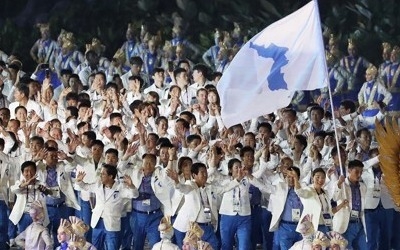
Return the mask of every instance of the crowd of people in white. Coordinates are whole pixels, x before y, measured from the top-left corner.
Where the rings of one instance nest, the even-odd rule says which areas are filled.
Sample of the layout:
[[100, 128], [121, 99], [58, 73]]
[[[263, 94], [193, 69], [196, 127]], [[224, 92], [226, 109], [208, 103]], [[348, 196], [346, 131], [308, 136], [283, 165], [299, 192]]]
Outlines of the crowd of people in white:
[[102, 55], [105, 48], [97, 37], [87, 44], [85, 54], [78, 50], [71, 32], [62, 31], [56, 42], [51, 39], [48, 24], [40, 24], [41, 37], [32, 47], [31, 56], [38, 63], [35, 72], [26, 75], [18, 54], [0, 51], [0, 250], [16, 244], [26, 249], [144, 249], [146, 243], [154, 249], [255, 249], [260, 246], [264, 249], [400, 249], [400, 239], [394, 234], [400, 228], [400, 213], [391, 198], [379, 162], [379, 151], [373, 134], [375, 119], [398, 115], [400, 86], [398, 79], [400, 70], [398, 59], [400, 48], [383, 43], [384, 62], [377, 68], [358, 55], [355, 41], [349, 40], [348, 56], [342, 56], [334, 35], [327, 38], [327, 61], [335, 111], [331, 112], [327, 89], [297, 93], [291, 106], [228, 128], [224, 126], [217, 86], [219, 80], [243, 42], [238, 24], [232, 32], [215, 31], [215, 44], [202, 55], [203, 63], [193, 63], [184, 53], [199, 54], [199, 49], [184, 38], [177, 17], [171, 40], [163, 41], [159, 35], [151, 35], [144, 26], [139, 33], [129, 24], [126, 34], [127, 40], [110, 60]]

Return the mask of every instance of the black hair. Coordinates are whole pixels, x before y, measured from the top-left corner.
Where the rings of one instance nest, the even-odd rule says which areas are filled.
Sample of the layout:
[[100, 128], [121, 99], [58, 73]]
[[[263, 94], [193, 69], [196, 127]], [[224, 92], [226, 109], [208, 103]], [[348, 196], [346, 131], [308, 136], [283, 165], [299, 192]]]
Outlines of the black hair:
[[201, 136], [196, 134], [192, 134], [188, 136], [187, 139], [187, 143], [189, 144], [195, 140], [197, 139], [197, 140], [201, 141]]
[[205, 77], [207, 80], [208, 76], [208, 72], [209, 70], [207, 66], [203, 64], [197, 64], [193, 67], [192, 71], [195, 71], [196, 70], [202, 73], [203, 77]]
[[77, 118], [78, 116], [79, 111], [78, 108], [77, 108], [73, 106], [70, 106], [66, 108], [70, 113], [71, 116]]
[[348, 164], [348, 169], [352, 169], [356, 167], [360, 167], [363, 168], [364, 166], [364, 165], [361, 161], [357, 160], [351, 160], [353, 161], [349, 161]]
[[188, 116], [191, 121], [194, 119], [196, 119], [195, 115], [193, 113], [189, 111], [185, 110], [186, 111], [182, 111], [179, 115], [180, 117], [185, 115]]
[[356, 107], [355, 103], [351, 100], [343, 100], [340, 104], [340, 106], [343, 106], [346, 110], [349, 109], [350, 109], [350, 113], [354, 113], [356, 111]]
[[60, 72], [60, 74], [61, 76], [66, 75], [71, 75], [72, 73], [73, 72], [69, 69], [62, 69]]
[[222, 73], [217, 71], [215, 73], [214, 71], [211, 75], [211, 80], [214, 80], [218, 77], [222, 77]]
[[153, 74], [151, 75], [155, 75], [156, 73], [163, 72], [164, 74], [165, 70], [163, 68], [157, 67], [153, 69]]
[[143, 78], [137, 75], [132, 75], [134, 76], [130, 76], [128, 79], [128, 80], [133, 81], [138, 80], [140, 83], [140, 88], [141, 90], [144, 84], [144, 82]]
[[229, 174], [231, 177], [232, 173], [232, 171], [233, 165], [236, 163], [240, 163], [241, 165], [241, 161], [240, 160], [236, 158], [233, 158], [229, 160], [228, 165]]
[[362, 128], [358, 130], [357, 129], [356, 136], [357, 138], [361, 137], [362, 133], [366, 133], [371, 136], [371, 132], [367, 129], [369, 128]]
[[82, 108], [91, 108], [91, 105], [90, 100], [83, 99], [85, 100], [80, 100], [79, 99], [80, 103], [78, 107], [78, 110]]
[[168, 119], [164, 116], [160, 116], [156, 118], [155, 123], [157, 125], [159, 125], [162, 120], [166, 121], [168, 125]]
[[43, 148], [44, 144], [44, 140], [43, 137], [38, 136], [34, 136], [30, 138], [30, 142], [32, 143], [34, 141], [38, 142]]
[[95, 139], [96, 141], [96, 133], [93, 131], [86, 131], [82, 134], [88, 137], [87, 138], [91, 141], [91, 144]]
[[32, 161], [24, 161], [26, 162], [22, 163], [21, 168], [21, 172], [23, 172], [25, 168], [29, 167], [33, 167], [33, 168], [35, 171], [36, 173], [37, 168], [36, 164]]
[[10, 152], [13, 152], [17, 150], [19, 146], [17, 137], [16, 136], [13, 132], [9, 131], [7, 131], [9, 135], [12, 139], [14, 142], [13, 146], [11, 147]]
[[324, 131], [322, 130], [320, 131], [319, 131], [314, 134], [314, 138], [319, 137], [325, 138], [327, 135], [328, 134]]
[[137, 65], [141, 66], [143, 65], [143, 61], [141, 57], [137, 56], [134, 56], [129, 59], [129, 63], [132, 65]]
[[260, 123], [257, 127], [257, 131], [258, 130], [262, 127], [266, 128], [269, 132], [272, 132], [272, 127], [270, 123], [266, 122], [264, 122]]
[[200, 169], [202, 168], [207, 169], [206, 165], [203, 163], [198, 162], [193, 164], [192, 163], [191, 169], [191, 173], [196, 175], [198, 174]]
[[51, 143], [55, 143], [55, 145], [57, 145], [55, 148], [58, 150], [58, 144], [57, 143], [55, 140], [50, 139], [46, 141], [44, 145], [44, 146], [46, 149], [50, 147], [51, 147], [50, 144]]
[[85, 92], [80, 92], [78, 95], [78, 102], [82, 103], [86, 102], [90, 104], [88, 105], [92, 105], [89, 103], [91, 103], [89, 94]]
[[151, 160], [155, 165], [157, 161], [157, 156], [155, 154], [149, 153], [145, 153], [144, 155], [143, 153], [142, 160], [144, 160], [146, 158]]
[[103, 148], [104, 150], [104, 143], [100, 140], [97, 139], [92, 142], [92, 147], [96, 145], [97, 145]]
[[105, 155], [110, 154], [114, 154], [118, 159], [118, 150], [114, 148], [109, 148], [105, 153]]
[[183, 68], [178, 68], [174, 70], [173, 75], [173, 76], [175, 80], [177, 76], [182, 73], [187, 73], [187, 71]]
[[323, 108], [320, 106], [313, 106], [312, 108], [311, 106], [310, 113], [313, 111], [317, 111], [320, 112], [321, 116], [324, 116], [324, 112], [325, 112]]
[[[331, 151], [331, 157], [334, 157], [338, 155], [338, 150], [337, 146], [334, 146]], [[342, 147], [340, 147], [340, 151], [343, 151], [344, 153], [346, 152], [344, 148]]]
[[77, 93], [73, 92], [69, 92], [66, 96], [65, 99], [66, 97], [66, 101], [73, 100], [78, 101], [79, 97]]
[[296, 117], [297, 115], [296, 111], [294, 109], [288, 108], [286, 109], [285, 110], [284, 108], [283, 113], [289, 113]]
[[175, 124], [179, 122], [181, 122], [183, 126], [185, 129], [189, 129], [190, 127], [190, 126], [189, 122], [182, 118], [178, 118], [175, 123]]
[[18, 86], [16, 87], [19, 92], [23, 93], [26, 98], [29, 98], [29, 87], [26, 85], [21, 83], [16, 85]]
[[312, 176], [313, 178], [315, 174], [319, 173], [323, 173], [325, 177], [326, 175], [326, 173], [324, 169], [320, 167], [317, 168], [312, 171]]
[[255, 152], [253, 148], [249, 146], [244, 146], [240, 151], [240, 157], [243, 157], [245, 153], [250, 152], [252, 152], [254, 155], [254, 151]]
[[190, 161], [190, 162], [192, 166], [193, 162], [192, 158], [185, 156], [183, 156], [179, 158], [178, 163], [178, 174], [182, 174], [183, 163], [186, 161]]
[[117, 166], [114, 166], [109, 164], [105, 164], [101, 166], [106, 170], [107, 175], [111, 175], [113, 178], [114, 179], [116, 178], [118, 171], [116, 167]]
[[110, 82], [106, 84], [105, 88], [106, 90], [111, 88], [115, 90], [117, 93], [118, 89], [118, 85], [117, 84], [113, 82]]
[[91, 124], [87, 122], [81, 122], [77, 124], [77, 129], [79, 130], [86, 125], [88, 125], [90, 131], [91, 125]]
[[113, 120], [115, 118], [122, 118], [122, 114], [121, 113], [113, 112], [115, 113], [111, 113], [110, 116], [110, 120]]
[[292, 170], [295, 171], [298, 177], [299, 180], [300, 176], [300, 172], [301, 173], [299, 168], [295, 166], [291, 166], [293, 167], [289, 167], [288, 170]]
[[157, 146], [158, 144], [160, 149], [165, 147], [170, 148], [174, 147], [173, 145], [168, 138], [162, 137], [163, 138], [159, 138], [157, 142]]
[[299, 140], [300, 143], [304, 146], [303, 151], [306, 147], [307, 149], [307, 140], [306, 136], [300, 134], [296, 134], [298, 135], [295, 135], [295, 138]]
[[108, 127], [108, 129], [110, 132], [113, 137], [116, 133], [121, 133], [122, 131], [121, 127], [114, 125], [112, 125]]
[[141, 100], [134, 100], [129, 106], [130, 110], [134, 113], [135, 108], [136, 109], [139, 109], [139, 106], [142, 105], [143, 101]]

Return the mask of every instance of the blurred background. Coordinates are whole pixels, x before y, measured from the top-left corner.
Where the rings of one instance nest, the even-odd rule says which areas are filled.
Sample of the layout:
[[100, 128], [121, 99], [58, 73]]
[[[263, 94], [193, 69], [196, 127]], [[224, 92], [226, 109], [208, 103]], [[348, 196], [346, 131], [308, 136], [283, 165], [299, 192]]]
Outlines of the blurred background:
[[[174, 16], [181, 16], [184, 24], [183, 31], [184, 37], [204, 51], [214, 44], [214, 33], [216, 28], [224, 30], [233, 30], [235, 22], [240, 24], [242, 34], [245, 39], [249, 38], [271, 23], [296, 10], [308, 2], [303, 0], [193, 0], [0, 0], [0, 49], [8, 53], [17, 52], [21, 55], [25, 70], [32, 71], [35, 64], [29, 56], [29, 51], [36, 40], [40, 38], [40, 33], [36, 23], [50, 22], [51, 36], [55, 41], [61, 29], [74, 32], [76, 39], [76, 43], [81, 51], [85, 51], [85, 44], [90, 42], [93, 37], [98, 37], [106, 47], [105, 56], [110, 58], [125, 40], [125, 34], [128, 23], [132, 23], [139, 34], [141, 25], [146, 25], [151, 33], [161, 33], [163, 40], [170, 40]], [[400, 38], [400, 4], [393, 0], [319, 0], [321, 18], [324, 28], [328, 27], [340, 40], [340, 49], [345, 51], [349, 36], [359, 39], [360, 53], [373, 63], [381, 62], [381, 42], [386, 41], [395, 44], [399, 44]]]

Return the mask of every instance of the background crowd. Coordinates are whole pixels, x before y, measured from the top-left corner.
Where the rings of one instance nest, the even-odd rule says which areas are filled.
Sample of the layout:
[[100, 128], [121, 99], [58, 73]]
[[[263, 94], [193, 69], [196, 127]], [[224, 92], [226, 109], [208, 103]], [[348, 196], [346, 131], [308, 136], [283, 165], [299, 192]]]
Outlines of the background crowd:
[[[0, 124], [0, 158], [2, 162], [0, 174], [0, 249], [16, 243], [29, 249], [76, 248], [81, 249], [144, 249], [145, 242], [155, 249], [164, 249], [161, 244], [186, 249], [257, 249], [302, 249], [305, 245], [319, 249], [400, 249], [399, 240], [395, 233], [399, 226], [400, 215], [391, 197], [392, 179], [383, 174], [378, 163], [379, 150], [374, 134], [376, 118], [381, 121], [386, 117], [398, 118], [400, 85], [399, 47], [382, 40], [382, 59], [375, 65], [360, 55], [357, 37], [348, 38], [346, 51], [342, 51], [338, 37], [330, 29], [325, 29], [326, 54], [332, 99], [327, 88], [313, 91], [298, 91], [290, 106], [228, 128], [223, 123], [217, 84], [237, 52], [246, 41], [241, 24], [235, 22], [231, 30], [215, 30], [211, 47], [203, 51], [185, 37], [184, 19], [175, 14], [170, 36], [166, 37], [144, 25], [126, 24], [126, 39], [112, 57], [105, 56], [105, 46], [99, 38], [93, 37], [83, 50], [79, 50], [76, 41], [79, 35], [62, 29], [56, 40], [52, 40], [49, 23], [39, 23], [40, 38], [32, 45], [30, 55], [36, 66], [33, 73], [25, 72], [22, 55], [16, 51], [0, 51]], [[28, 240], [27, 235], [40, 235], [47, 230], [46, 240]]]

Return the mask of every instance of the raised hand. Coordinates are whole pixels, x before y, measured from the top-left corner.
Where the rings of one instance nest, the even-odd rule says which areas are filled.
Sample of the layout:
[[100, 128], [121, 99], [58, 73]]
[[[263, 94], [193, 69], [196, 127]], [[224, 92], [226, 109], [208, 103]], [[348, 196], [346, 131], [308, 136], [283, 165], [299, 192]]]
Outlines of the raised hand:
[[176, 160], [177, 158], [177, 152], [176, 147], [171, 147], [168, 149], [169, 159], [171, 159]]
[[86, 175], [87, 174], [83, 171], [79, 171], [77, 177], [76, 178], [76, 182], [82, 182], [84, 178]]
[[78, 147], [79, 144], [80, 146], [80, 140], [79, 140], [75, 137], [70, 137], [71, 140], [70, 141], [67, 146], [68, 146], [68, 149], [70, 153], [71, 153], [75, 152], [77, 147]]
[[345, 180], [345, 176], [341, 175], [339, 178], [338, 182], [337, 183], [338, 187], [339, 187], [343, 184]]
[[123, 157], [124, 160], [128, 160], [128, 158], [132, 156], [136, 153], [137, 153], [139, 145], [138, 143], [134, 143], [130, 145], [129, 145]]
[[42, 149], [38, 151], [38, 152], [33, 158], [34, 161], [39, 161], [44, 159], [47, 153], [47, 149], [43, 148]]
[[30, 185], [33, 185], [36, 181], [37, 175], [34, 175], [33, 177], [27, 180], [22, 180], [21, 185], [20, 183], [20, 188], [24, 188]]
[[123, 180], [123, 181], [128, 187], [133, 188], [135, 187], [130, 176], [128, 175], [124, 175]]
[[59, 161], [60, 160], [66, 160], [68, 157], [66, 153], [62, 151], [58, 151], [57, 153]]
[[238, 174], [236, 178], [237, 181], [239, 182], [246, 176], [248, 172], [244, 166], [240, 167], [238, 170]]
[[166, 173], [168, 177], [175, 181], [175, 183], [179, 183], [179, 176], [177, 172], [175, 170], [171, 169], [166, 169]]
[[24, 134], [26, 139], [28, 139], [30, 136], [32, 129], [32, 124], [28, 125], [27, 123], [22, 129], [22, 130]]

